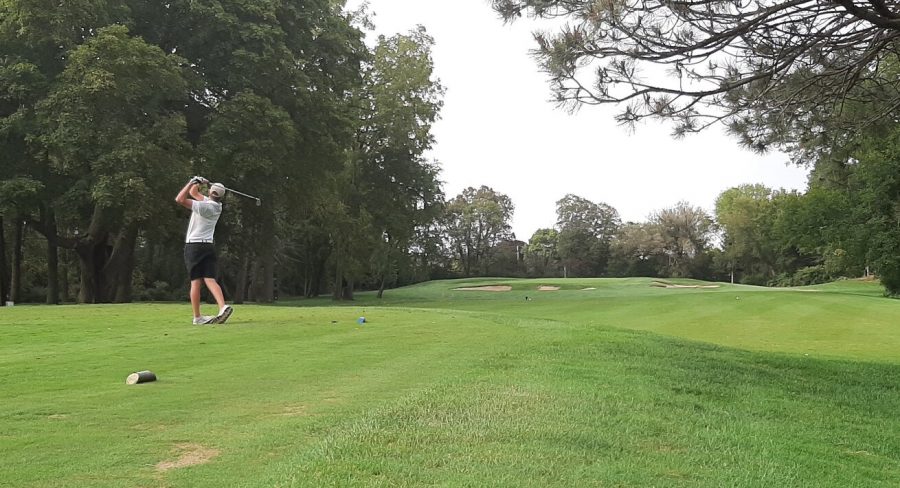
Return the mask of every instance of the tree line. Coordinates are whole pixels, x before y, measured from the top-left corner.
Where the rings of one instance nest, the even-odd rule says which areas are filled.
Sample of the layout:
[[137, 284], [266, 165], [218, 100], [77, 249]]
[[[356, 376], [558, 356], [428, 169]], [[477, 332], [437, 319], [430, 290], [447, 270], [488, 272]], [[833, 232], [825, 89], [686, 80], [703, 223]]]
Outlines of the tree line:
[[804, 192], [768, 188], [761, 184], [747, 184], [725, 190], [717, 197], [713, 214], [684, 201], [652, 213], [646, 222], [620, 222], [616, 209], [569, 194], [557, 202], [557, 222], [553, 227], [536, 230], [524, 248], [523, 264], [517, 270], [522, 276], [629, 276], [684, 277], [766, 286], [799, 286], [850, 278], [868, 277], [880, 279], [887, 295], [900, 296], [900, 270], [896, 264], [900, 253], [900, 204], [896, 195], [900, 187], [900, 133], [900, 129], [886, 139], [871, 140], [843, 170], [840, 176], [830, 173], [839, 183], [827, 179], [820, 169], [812, 172], [810, 188]]
[[171, 200], [190, 175], [199, 174], [262, 198], [260, 206], [233, 196], [227, 199], [217, 238], [226, 288], [232, 300], [274, 301], [277, 290], [311, 296], [330, 290], [338, 298], [351, 298], [354, 287], [364, 280], [391, 284], [400, 268], [409, 269], [409, 251], [443, 199], [435, 165], [423, 156], [432, 144], [431, 127], [441, 111], [443, 88], [432, 72], [431, 38], [422, 27], [365, 45], [363, 32], [371, 26], [365, 11], [347, 12], [334, 0], [268, 2], [178, 0], [163, 2], [76, 0], [51, 6], [32, 0], [14, 0], [0, 4], [0, 290], [1, 302], [35, 300], [40, 293], [50, 303], [72, 300], [87, 304], [176, 297], [184, 290], [180, 259], [185, 217]]

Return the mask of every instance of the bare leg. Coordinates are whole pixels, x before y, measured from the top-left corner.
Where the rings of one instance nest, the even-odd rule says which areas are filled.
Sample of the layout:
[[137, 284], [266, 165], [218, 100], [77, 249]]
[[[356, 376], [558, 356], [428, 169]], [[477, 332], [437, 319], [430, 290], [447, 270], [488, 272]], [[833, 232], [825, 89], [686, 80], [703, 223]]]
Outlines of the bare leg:
[[208, 290], [209, 289], [217, 303], [220, 313], [225, 306], [225, 302], [224, 298], [223, 293], [220, 286], [214, 278], [204, 278], [204, 282]]
[[190, 296], [194, 317], [200, 317], [200, 309], [201, 287], [201, 279], [191, 280]]

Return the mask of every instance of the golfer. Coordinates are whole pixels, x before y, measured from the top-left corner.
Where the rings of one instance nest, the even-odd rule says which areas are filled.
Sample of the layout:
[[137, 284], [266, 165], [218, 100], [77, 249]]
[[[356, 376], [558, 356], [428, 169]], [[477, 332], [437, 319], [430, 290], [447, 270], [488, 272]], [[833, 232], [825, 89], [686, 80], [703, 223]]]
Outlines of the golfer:
[[[209, 186], [209, 197], [204, 197], [199, 190], [199, 184], [210, 184], [205, 178], [194, 176], [176, 197], [174, 201], [192, 211], [185, 240], [184, 256], [191, 283], [190, 298], [193, 310], [193, 324], [224, 324], [232, 313], [233, 308], [225, 303], [222, 291], [216, 280], [217, 264], [214, 242], [215, 227], [222, 211], [221, 199], [225, 196], [225, 187], [219, 183], [214, 183]], [[218, 316], [205, 316], [200, 314], [201, 282], [211, 292], [218, 305]]]

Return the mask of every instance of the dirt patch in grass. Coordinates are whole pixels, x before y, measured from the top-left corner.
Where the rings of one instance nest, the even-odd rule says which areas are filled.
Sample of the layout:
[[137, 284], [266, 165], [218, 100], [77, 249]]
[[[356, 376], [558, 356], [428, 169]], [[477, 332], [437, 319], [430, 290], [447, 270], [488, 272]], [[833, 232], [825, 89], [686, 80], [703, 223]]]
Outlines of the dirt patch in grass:
[[205, 464], [220, 454], [220, 450], [208, 448], [198, 444], [186, 443], [176, 445], [175, 447], [179, 454], [178, 458], [174, 460], [162, 461], [156, 465], [156, 470], [162, 472], [174, 469], [182, 468], [201, 464]]
[[479, 291], [498, 292], [502, 292], [511, 291], [513, 287], [506, 285], [491, 285], [487, 286], [471, 287], [466, 287], [456, 288], [453, 290], [462, 291]]
[[282, 411], [277, 415], [284, 416], [307, 416], [307, 405], [290, 405], [284, 407]]
[[538, 287], [539, 292], [540, 291], [555, 291], [560, 289], [560, 287], [558, 286], [551, 286], [543, 285]]

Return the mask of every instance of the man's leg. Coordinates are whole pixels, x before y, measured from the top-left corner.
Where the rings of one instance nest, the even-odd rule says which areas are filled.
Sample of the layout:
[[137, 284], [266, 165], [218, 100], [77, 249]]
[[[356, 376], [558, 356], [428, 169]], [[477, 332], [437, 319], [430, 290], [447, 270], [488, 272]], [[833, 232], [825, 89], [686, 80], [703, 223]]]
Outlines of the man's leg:
[[220, 286], [214, 278], [204, 278], [203, 280], [208, 290], [209, 289], [217, 303], [220, 311], [225, 307], [225, 302], [224, 298], [223, 293]]
[[231, 315], [233, 311], [232, 307], [226, 304], [225, 303], [224, 297], [220, 286], [214, 278], [204, 278], [204, 283], [213, 295], [219, 307], [219, 313], [212, 319], [211, 323], [216, 324], [224, 324]]
[[190, 296], [193, 312], [194, 317], [196, 318], [200, 317], [201, 281], [203, 280], [199, 279], [191, 280]]

